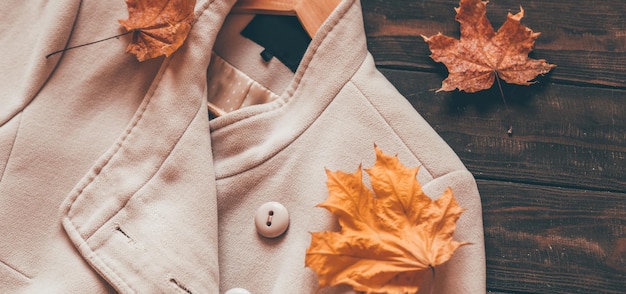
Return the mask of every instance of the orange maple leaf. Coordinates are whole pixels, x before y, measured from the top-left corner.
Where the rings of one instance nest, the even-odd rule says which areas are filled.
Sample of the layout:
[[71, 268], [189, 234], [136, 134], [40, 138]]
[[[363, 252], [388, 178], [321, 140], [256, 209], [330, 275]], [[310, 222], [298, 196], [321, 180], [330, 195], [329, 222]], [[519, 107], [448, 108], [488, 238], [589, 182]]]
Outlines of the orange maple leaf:
[[417, 179], [418, 168], [407, 168], [400, 163], [397, 157], [384, 154], [379, 148], [375, 147], [377, 159], [373, 167], [365, 170], [369, 175], [375, 197], [362, 181], [362, 171], [361, 166], [355, 173], [333, 172], [327, 170], [329, 195], [328, 199], [319, 205], [337, 216], [341, 228], [341, 232], [313, 232], [310, 246], [306, 252], [305, 264], [316, 272], [321, 286], [332, 286], [342, 284], [348, 284], [358, 291], [416, 293], [425, 274], [430, 272], [434, 267], [448, 261], [457, 248], [468, 243], [452, 241], [452, 236], [456, 227], [456, 222], [463, 211], [458, 205], [450, 188], [434, 201], [424, 194]]
[[194, 13], [195, 0], [126, 0], [129, 14], [129, 18], [125, 20], [119, 20], [120, 24], [133, 33], [132, 41], [127, 48], [126, 51], [135, 55], [139, 61], [155, 58], [162, 55], [169, 56], [179, 48], [185, 40], [191, 28], [191, 24], [194, 19]]
[[460, 23], [461, 36], [459, 40], [440, 34], [429, 37], [422, 36], [429, 46], [432, 53], [431, 58], [436, 61], [444, 63], [448, 69], [450, 75], [442, 82], [442, 86], [438, 91], [451, 91], [457, 88], [470, 93], [490, 88], [493, 84], [496, 77], [513, 84], [528, 85], [537, 75], [549, 72], [555, 65], [549, 64], [544, 60], [529, 59], [528, 54], [532, 49], [539, 34], [524, 26], [519, 23], [524, 14], [524, 10], [520, 7], [520, 12], [514, 15], [509, 13], [504, 24], [495, 32], [486, 16], [486, 7], [487, 1], [477, 0], [460, 0], [460, 8], [455, 8], [457, 14], [455, 19]]

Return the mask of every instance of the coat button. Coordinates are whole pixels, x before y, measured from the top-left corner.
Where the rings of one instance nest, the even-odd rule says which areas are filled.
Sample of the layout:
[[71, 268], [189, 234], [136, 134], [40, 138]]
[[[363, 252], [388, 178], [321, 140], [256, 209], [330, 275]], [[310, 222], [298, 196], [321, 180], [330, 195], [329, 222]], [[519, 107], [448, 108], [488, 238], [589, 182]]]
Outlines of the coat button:
[[225, 292], [225, 294], [250, 294], [252, 293], [247, 290], [242, 288], [233, 288]]
[[283, 234], [287, 229], [289, 225], [289, 215], [287, 209], [281, 204], [277, 202], [268, 202], [259, 207], [255, 216], [255, 224], [258, 233], [264, 237], [269, 238], [274, 238]]

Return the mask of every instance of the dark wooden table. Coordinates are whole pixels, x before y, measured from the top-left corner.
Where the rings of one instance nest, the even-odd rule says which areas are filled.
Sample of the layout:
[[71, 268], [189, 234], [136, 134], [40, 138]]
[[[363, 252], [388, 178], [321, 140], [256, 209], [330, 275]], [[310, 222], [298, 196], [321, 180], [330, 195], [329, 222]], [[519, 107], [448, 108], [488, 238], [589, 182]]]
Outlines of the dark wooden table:
[[[508, 12], [517, 13], [521, 4], [526, 12], [522, 23], [541, 34], [531, 55], [558, 65], [549, 75], [539, 78], [538, 83], [530, 86], [503, 85], [507, 106], [503, 102], [497, 87], [476, 94], [435, 92], [447, 74], [445, 67], [429, 59], [430, 51], [420, 35], [432, 35], [441, 32], [450, 36], [459, 36], [458, 25], [454, 20], [458, 0], [362, 0], [369, 48], [381, 70], [458, 154], [476, 178], [482, 196], [487, 262], [487, 285], [489, 291], [505, 293], [626, 293], [626, 0], [583, 1], [559, 0], [492, 0], [487, 6], [487, 15], [496, 29], [503, 23]], [[507, 135], [508, 126], [513, 126], [513, 136]]]

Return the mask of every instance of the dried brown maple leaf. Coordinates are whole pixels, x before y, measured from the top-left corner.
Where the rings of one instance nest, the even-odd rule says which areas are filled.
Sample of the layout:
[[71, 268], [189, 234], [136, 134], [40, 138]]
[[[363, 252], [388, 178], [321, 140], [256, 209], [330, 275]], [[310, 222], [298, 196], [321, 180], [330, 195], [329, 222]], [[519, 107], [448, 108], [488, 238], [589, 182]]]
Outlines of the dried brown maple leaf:
[[451, 91], [457, 89], [468, 92], [475, 92], [490, 88], [493, 84], [495, 78], [500, 78], [509, 83], [524, 85], [529, 85], [537, 75], [549, 72], [555, 65], [549, 64], [544, 60], [529, 59], [528, 54], [532, 49], [539, 34], [519, 23], [524, 14], [524, 10], [520, 6], [520, 12], [514, 15], [509, 13], [504, 24], [495, 32], [486, 16], [486, 7], [487, 1], [477, 0], [460, 0], [460, 8], [454, 8], [457, 12], [456, 19], [460, 24], [461, 36], [459, 40], [440, 34], [429, 37], [422, 36], [429, 46], [432, 53], [431, 58], [436, 61], [444, 63], [448, 69], [449, 75], [442, 83], [442, 87], [437, 91]]
[[129, 14], [129, 18], [125, 20], [119, 20], [120, 24], [124, 26], [128, 31], [132, 31], [132, 40], [126, 51], [135, 55], [139, 61], [142, 61], [163, 55], [168, 56], [177, 50], [184, 42], [191, 27], [194, 17], [194, 13], [195, 0], [126, 0]]
[[362, 171], [360, 167], [355, 173], [333, 172], [327, 170], [329, 195], [328, 199], [319, 205], [337, 216], [341, 228], [341, 232], [313, 232], [310, 246], [306, 252], [305, 264], [316, 272], [321, 286], [332, 286], [342, 284], [349, 284], [357, 291], [374, 292], [416, 293], [424, 275], [431, 272], [434, 267], [448, 261], [457, 248], [468, 243], [452, 241], [452, 236], [456, 227], [456, 222], [463, 211], [458, 205], [450, 188], [434, 201], [424, 194], [416, 178], [419, 168], [407, 168], [400, 163], [397, 157], [384, 154], [380, 149], [376, 147], [376, 161], [372, 169], [366, 169], [376, 198], [362, 181]]

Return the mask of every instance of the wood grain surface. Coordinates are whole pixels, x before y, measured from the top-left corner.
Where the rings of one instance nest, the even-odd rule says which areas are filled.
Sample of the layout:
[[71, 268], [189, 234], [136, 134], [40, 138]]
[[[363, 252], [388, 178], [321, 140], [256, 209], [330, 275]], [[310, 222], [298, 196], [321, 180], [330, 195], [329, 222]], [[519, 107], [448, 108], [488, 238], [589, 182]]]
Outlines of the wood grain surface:
[[624, 293], [626, 282], [623, 275], [626, 270], [626, 200], [626, 194], [513, 183], [484, 180], [478, 181], [483, 201], [486, 250], [489, 254], [487, 260], [488, 286], [493, 289], [530, 293]]
[[[541, 32], [531, 56], [547, 60], [559, 66], [549, 75], [552, 81], [570, 83], [593, 84], [626, 88], [626, 1], [620, 0], [593, 1], [541, 0], [499, 0], [490, 2], [487, 6], [487, 15], [496, 31], [504, 21], [508, 13], [517, 13], [522, 6], [525, 14], [522, 23], [537, 32]], [[459, 36], [458, 24], [454, 19], [455, 14], [454, 7], [458, 7], [458, 0], [363, 0], [365, 24], [369, 42], [369, 48], [376, 58], [379, 65], [407, 69], [421, 69], [442, 71], [442, 67], [426, 57], [431, 53], [423, 41], [421, 35], [431, 36], [439, 32], [451, 36]]]
[[506, 18], [507, 13], [518, 13], [521, 5], [526, 13], [521, 23], [541, 33], [532, 56], [558, 65], [553, 72], [537, 79], [537, 83], [530, 86], [503, 85], [504, 102], [497, 87], [474, 94], [458, 92], [435, 92], [447, 74], [445, 67], [429, 59], [430, 51], [420, 35], [444, 34], [458, 37], [458, 24], [453, 20], [458, 0], [363, 0], [364, 19], [369, 48], [382, 72], [457, 153], [477, 179], [483, 203], [487, 265], [487, 284], [489, 293], [626, 293], [626, 1], [496, 0], [489, 1], [487, 14], [496, 30]]

